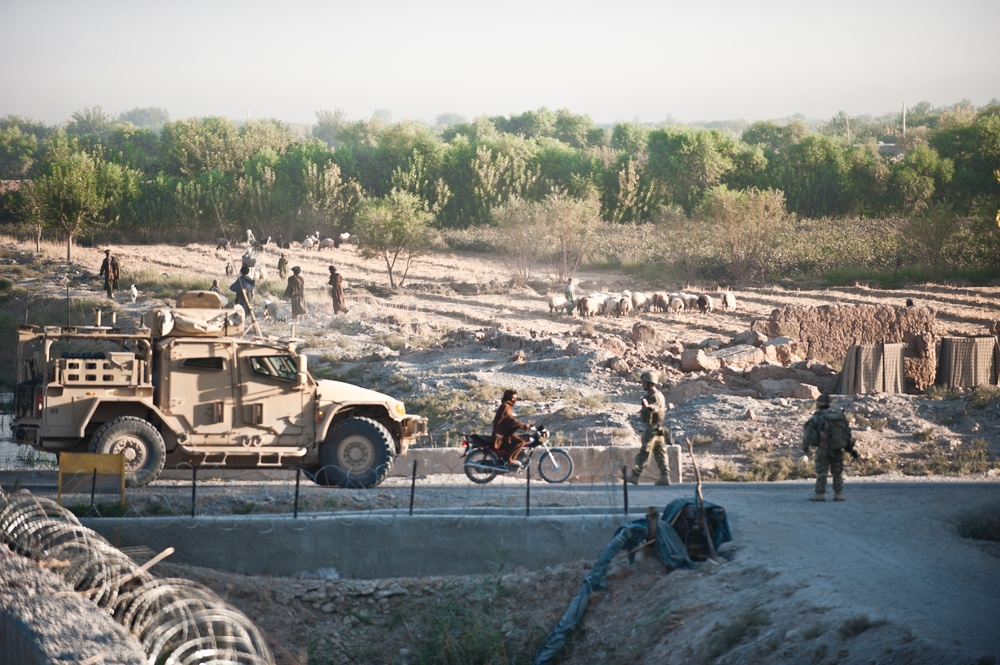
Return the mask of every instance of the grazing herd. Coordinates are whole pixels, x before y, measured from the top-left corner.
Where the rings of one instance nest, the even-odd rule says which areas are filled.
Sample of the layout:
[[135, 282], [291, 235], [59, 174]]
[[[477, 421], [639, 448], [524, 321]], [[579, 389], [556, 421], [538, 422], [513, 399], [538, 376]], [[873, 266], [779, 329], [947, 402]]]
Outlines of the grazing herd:
[[[716, 307], [715, 299], [709, 294], [691, 294], [683, 292], [632, 292], [627, 290], [620, 293], [593, 293], [576, 298], [575, 303], [568, 300], [564, 294], [550, 294], [548, 301], [550, 314], [571, 314], [576, 313], [583, 317], [603, 316], [622, 317], [640, 313], [657, 312], [676, 314], [695, 311], [705, 314], [713, 312]], [[721, 309], [731, 311], [736, 309], [736, 298], [732, 291], [727, 290], [719, 295]]]

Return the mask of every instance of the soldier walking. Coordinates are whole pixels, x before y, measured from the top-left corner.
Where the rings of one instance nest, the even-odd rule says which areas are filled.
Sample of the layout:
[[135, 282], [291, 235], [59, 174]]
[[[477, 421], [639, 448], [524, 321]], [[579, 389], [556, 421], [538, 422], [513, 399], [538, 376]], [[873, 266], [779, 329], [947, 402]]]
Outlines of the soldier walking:
[[281, 279], [286, 279], [288, 272], [288, 261], [286, 257], [285, 253], [282, 253], [278, 261], [277, 266], [279, 277]]
[[672, 443], [672, 436], [669, 430], [663, 426], [666, 408], [665, 398], [658, 388], [659, 374], [654, 370], [647, 370], [640, 376], [645, 393], [641, 400], [640, 418], [645, 426], [641, 439], [641, 449], [635, 458], [632, 471], [628, 479], [632, 484], [637, 485], [643, 469], [651, 453], [660, 471], [660, 478], [656, 481], [655, 485], [670, 485], [669, 468], [667, 459], [666, 446]]
[[854, 447], [855, 442], [845, 415], [842, 410], [838, 412], [830, 410], [831, 400], [829, 394], [823, 393], [816, 400], [816, 410], [804, 426], [803, 443], [803, 452], [808, 455], [811, 448], [816, 447], [814, 464], [817, 475], [814, 494], [808, 498], [812, 501], [826, 501], [827, 474], [831, 474], [835, 501], [844, 501], [843, 489], [844, 451], [848, 452], [854, 459], [859, 459]]

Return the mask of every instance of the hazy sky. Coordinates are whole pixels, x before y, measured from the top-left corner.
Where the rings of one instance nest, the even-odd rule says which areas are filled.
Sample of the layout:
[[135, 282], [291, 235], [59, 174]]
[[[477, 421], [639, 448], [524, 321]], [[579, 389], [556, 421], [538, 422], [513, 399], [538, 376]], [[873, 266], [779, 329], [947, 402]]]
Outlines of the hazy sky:
[[173, 119], [218, 115], [233, 118], [274, 118], [293, 123], [314, 123], [316, 111], [342, 109], [351, 120], [370, 117], [377, 108], [389, 111], [393, 119], [413, 118], [432, 122], [439, 114], [508, 115], [545, 107], [589, 115], [597, 123], [639, 120], [645, 122], [783, 118], [798, 113], [825, 120], [838, 113], [882, 115], [925, 100], [938, 107], [967, 99], [978, 106], [1000, 97], [1000, 0], [842, 0], [834, 3], [794, 0], [621, 0], [597, 3], [590, 0], [515, 0], [484, 2], [469, 0], [241, 0], [0, 0], [0, 116], [14, 114], [59, 125], [75, 111], [98, 106], [111, 115], [138, 107], [163, 107]]

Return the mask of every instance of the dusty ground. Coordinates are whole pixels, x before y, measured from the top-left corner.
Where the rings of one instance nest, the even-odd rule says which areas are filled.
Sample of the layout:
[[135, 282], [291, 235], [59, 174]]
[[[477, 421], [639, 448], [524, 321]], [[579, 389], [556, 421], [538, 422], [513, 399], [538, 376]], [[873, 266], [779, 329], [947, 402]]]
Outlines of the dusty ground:
[[[838, 399], [838, 404], [867, 419], [858, 436], [866, 470], [918, 473], [931, 487], [879, 486], [852, 477], [849, 503], [818, 505], [803, 502], [807, 480], [789, 486], [788, 492], [762, 496], [709, 484], [709, 498], [729, 509], [735, 535], [722, 564], [666, 574], [657, 562], [615, 563], [607, 591], [596, 595], [583, 625], [568, 645], [565, 662], [885, 663], [994, 662], [1000, 657], [995, 618], [1000, 615], [996, 549], [957, 535], [966, 514], [998, 515], [997, 457], [1000, 452], [1000, 415], [996, 399], [980, 407], [966, 398], [940, 401], [901, 395]], [[586, 320], [549, 315], [543, 287], [510, 289], [503, 265], [484, 257], [433, 255], [414, 263], [404, 288], [390, 293], [383, 264], [360, 259], [352, 246], [325, 253], [289, 251], [291, 265], [302, 265], [311, 313], [294, 328], [318, 366], [348, 377], [352, 372], [410, 402], [458, 390], [475, 395], [487, 419], [502, 388], [514, 385], [532, 397], [519, 409], [575, 444], [636, 445], [633, 421], [639, 389], [630, 373], [658, 359], [628, 351], [628, 337], [636, 318]], [[505, 569], [484, 577], [363, 581], [260, 580], [207, 571], [164, 569], [164, 574], [193, 574], [257, 620], [274, 640], [279, 661], [292, 663], [304, 648], [311, 663], [525, 663], [563, 611], [590, 564], [581, 561], [541, 573]], [[745, 285], [735, 289], [740, 308], [711, 315], [642, 315], [660, 334], [690, 347], [709, 337], [731, 338], [784, 304], [902, 303], [908, 298], [937, 309], [940, 334], [985, 334], [989, 322], [1000, 318], [999, 287], [929, 285], [892, 292], [869, 288], [819, 289]], [[706, 395], [677, 405], [671, 413], [675, 430], [696, 440], [698, 458], [709, 476], [751, 470], [755, 453], [773, 460], [792, 457], [809, 404], [795, 400]], [[165, 273], [224, 278], [225, 255], [205, 246], [117, 248], [128, 274], [150, 277]], [[645, 285], [628, 276], [604, 272], [578, 274], [583, 291], [672, 289], [704, 285]], [[99, 294], [97, 279], [86, 283], [64, 268], [36, 284], [41, 291]], [[334, 319], [324, 288], [330, 263], [345, 275], [350, 313]], [[975, 484], [954, 485], [958, 459], [976, 445], [986, 446], [976, 472], [963, 475]], [[145, 296], [140, 278], [135, 306], [120, 292], [117, 302], [120, 323], [157, 303]], [[101, 250], [77, 248], [75, 258], [82, 270], [96, 275]], [[37, 261], [63, 262], [65, 248], [51, 245]], [[437, 442], [448, 436], [449, 423], [432, 418]], [[673, 390], [691, 378], [671, 372], [667, 387]], [[291, 323], [266, 323], [269, 332], [289, 334]], [[627, 371], [606, 366], [612, 356], [626, 361]], [[665, 504], [666, 495], [650, 489], [650, 504]], [[278, 255], [268, 254], [263, 262], [273, 276]], [[510, 338], [537, 340], [536, 345], [504, 345]], [[15, 252], [31, 252], [32, 246], [0, 243]], [[925, 475], [952, 468], [952, 477]], [[564, 352], [574, 342], [584, 353]]]

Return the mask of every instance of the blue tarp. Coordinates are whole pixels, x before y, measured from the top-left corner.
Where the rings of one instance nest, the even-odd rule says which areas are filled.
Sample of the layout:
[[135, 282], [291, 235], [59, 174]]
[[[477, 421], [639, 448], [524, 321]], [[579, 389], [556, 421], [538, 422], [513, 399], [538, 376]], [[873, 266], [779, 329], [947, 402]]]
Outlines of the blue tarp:
[[[592, 592], [605, 589], [608, 569], [614, 558], [621, 552], [631, 552], [645, 542], [648, 528], [648, 520], [644, 518], [627, 523], [616, 530], [614, 537], [604, 550], [584, 579], [577, 593], [570, 603], [562, 617], [547, 637], [545, 644], [536, 651], [532, 665], [549, 665], [564, 646], [568, 635], [582, 619]], [[679, 568], [690, 568], [694, 565], [680, 536], [671, 525], [675, 518], [689, 505], [698, 505], [695, 499], [676, 499], [666, 506], [658, 522], [654, 554], [667, 566], [668, 571]], [[706, 513], [716, 550], [724, 543], [731, 540], [731, 534], [725, 512], [722, 508], [709, 502], [704, 502]], [[633, 559], [635, 553], [629, 553], [629, 561]]]

